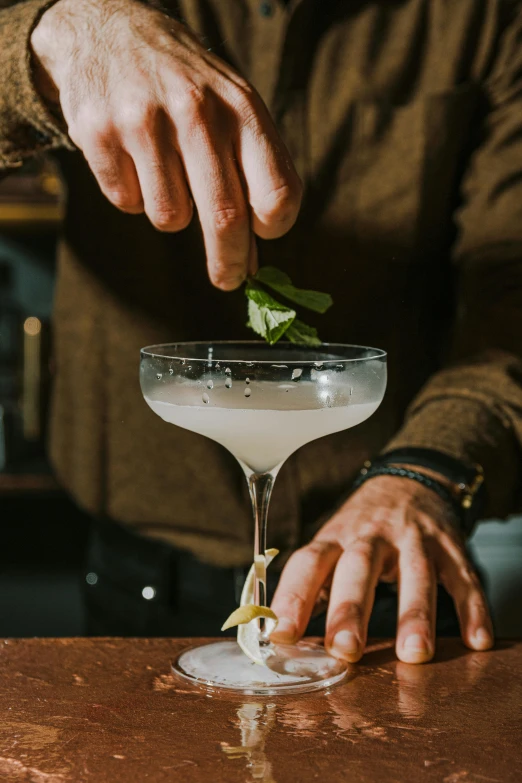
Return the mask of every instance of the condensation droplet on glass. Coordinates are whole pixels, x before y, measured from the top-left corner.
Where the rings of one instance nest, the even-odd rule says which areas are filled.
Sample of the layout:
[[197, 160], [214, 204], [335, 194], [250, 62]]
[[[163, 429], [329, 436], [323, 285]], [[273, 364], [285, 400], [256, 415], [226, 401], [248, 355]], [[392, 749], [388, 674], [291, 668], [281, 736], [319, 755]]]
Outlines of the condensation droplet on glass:
[[326, 405], [327, 407], [331, 407], [331, 397], [328, 395], [326, 398]]
[[250, 384], [250, 378], [247, 377], [245, 381], [245, 382], [247, 385]]
[[227, 377], [225, 381], [225, 384], [226, 388], [230, 389], [232, 386], [232, 379], [229, 377]]
[[252, 362], [247, 362], [247, 365], [245, 366], [249, 367], [253, 367], [254, 365], [254, 363]]
[[350, 391], [349, 392], [350, 396], [352, 396], [354, 391], [354, 387], [350, 387]]
[[211, 379], [207, 381], [207, 385], [206, 383], [208, 389], [213, 389], [213, 387], [214, 385], [212, 380]]
[[248, 398], [249, 397], [251, 396], [251, 389], [249, 388], [245, 388], [244, 392], [244, 396]]
[[169, 369], [169, 374], [172, 376], [174, 373], [174, 369], [172, 368]]
[[218, 363], [217, 361], [215, 369], [218, 371], [221, 369], [219, 361]]
[[162, 379], [162, 375], [161, 373], [157, 373], [156, 376], [157, 380], [161, 380]]
[[300, 378], [302, 374], [303, 370], [299, 368], [295, 368], [292, 372], [292, 376], [291, 376], [293, 381], [298, 381]]
[[203, 393], [202, 398], [203, 403], [208, 404], [210, 399], [208, 394], [207, 393]]
[[225, 374], [227, 375], [231, 375], [231, 370], [228, 366], [225, 370]]
[[181, 361], [181, 365], [185, 365], [186, 361], [187, 360], [183, 359]]
[[336, 367], [341, 370], [344, 369], [344, 365], [342, 364], [337, 364]]
[[314, 362], [314, 366], [319, 369], [321, 369], [323, 366], [323, 362]]
[[188, 368], [189, 371], [192, 370], [192, 366], [189, 365]]

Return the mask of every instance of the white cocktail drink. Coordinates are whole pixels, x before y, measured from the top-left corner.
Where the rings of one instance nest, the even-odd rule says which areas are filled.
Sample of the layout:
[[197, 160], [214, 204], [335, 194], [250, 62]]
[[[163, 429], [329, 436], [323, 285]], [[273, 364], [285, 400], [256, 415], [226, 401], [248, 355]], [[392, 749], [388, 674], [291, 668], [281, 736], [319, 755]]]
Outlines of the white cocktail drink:
[[330, 408], [276, 410], [272, 409], [236, 408], [212, 407], [208, 404], [199, 406], [183, 405], [145, 398], [151, 409], [165, 421], [208, 437], [224, 446], [239, 460], [256, 473], [272, 471], [283, 462], [297, 449], [315, 439], [356, 426], [371, 416], [378, 407], [378, 403], [362, 403]]

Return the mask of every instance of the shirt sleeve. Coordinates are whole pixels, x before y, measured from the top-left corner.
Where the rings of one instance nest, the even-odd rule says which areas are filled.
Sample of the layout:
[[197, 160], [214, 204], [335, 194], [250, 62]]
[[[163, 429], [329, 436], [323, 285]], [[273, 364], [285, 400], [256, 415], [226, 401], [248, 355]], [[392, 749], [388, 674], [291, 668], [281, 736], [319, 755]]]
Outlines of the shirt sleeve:
[[40, 97], [34, 85], [30, 44], [30, 37], [42, 14], [58, 0], [26, 0], [22, 2], [0, 0], [0, 91], [0, 170], [20, 166], [26, 158], [36, 153], [61, 147], [74, 148], [67, 136], [67, 130], [63, 118], [54, 112]]
[[487, 515], [504, 517], [520, 508], [522, 480], [522, 107], [522, 12], [518, 10], [500, 38], [492, 67], [484, 84], [487, 109], [480, 130], [480, 141], [471, 157], [462, 184], [461, 205], [455, 216], [458, 232], [453, 251], [457, 272], [457, 306], [449, 362], [432, 377], [411, 404], [402, 428], [385, 449], [416, 446], [434, 448], [470, 463], [479, 463], [484, 467], [488, 500]]

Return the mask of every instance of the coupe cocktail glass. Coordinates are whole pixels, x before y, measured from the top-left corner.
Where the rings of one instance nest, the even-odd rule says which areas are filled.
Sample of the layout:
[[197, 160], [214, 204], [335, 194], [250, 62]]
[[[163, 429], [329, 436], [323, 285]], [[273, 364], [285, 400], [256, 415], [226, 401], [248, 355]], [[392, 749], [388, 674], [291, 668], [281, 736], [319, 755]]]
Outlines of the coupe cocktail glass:
[[[140, 380], [144, 397], [151, 409], [166, 421], [211, 438], [226, 447], [238, 460], [246, 476], [252, 502], [255, 525], [254, 558], [256, 562], [255, 604], [267, 605], [265, 559], [268, 505], [274, 481], [285, 460], [299, 447], [317, 438], [358, 425], [371, 416], [382, 401], [386, 385], [386, 353], [378, 349], [337, 344], [308, 347], [286, 343], [270, 346], [262, 342], [177, 343], [149, 346], [141, 350]], [[343, 678], [347, 667], [345, 663], [327, 654], [324, 647], [304, 640], [295, 645], [275, 645], [263, 637], [263, 622], [262, 618], [258, 622], [265, 666], [252, 662], [234, 641], [228, 640], [201, 645], [184, 650], [174, 664], [175, 673], [196, 685], [251, 694], [273, 694], [306, 691], [329, 686]]]

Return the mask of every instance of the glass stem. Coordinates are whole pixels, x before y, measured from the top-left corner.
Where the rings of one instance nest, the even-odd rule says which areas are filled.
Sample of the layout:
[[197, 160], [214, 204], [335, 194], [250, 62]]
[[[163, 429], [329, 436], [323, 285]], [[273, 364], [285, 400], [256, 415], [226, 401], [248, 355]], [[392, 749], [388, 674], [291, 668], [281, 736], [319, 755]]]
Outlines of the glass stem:
[[[257, 606], [267, 606], [266, 561], [265, 557], [267, 534], [267, 522], [270, 497], [277, 472], [272, 472], [260, 474], [250, 472], [247, 476], [253, 511], [255, 527], [254, 548], [255, 581], [254, 592], [254, 601]], [[259, 623], [261, 643], [268, 644], [269, 640], [264, 638], [265, 626], [264, 618], [260, 618]]]

